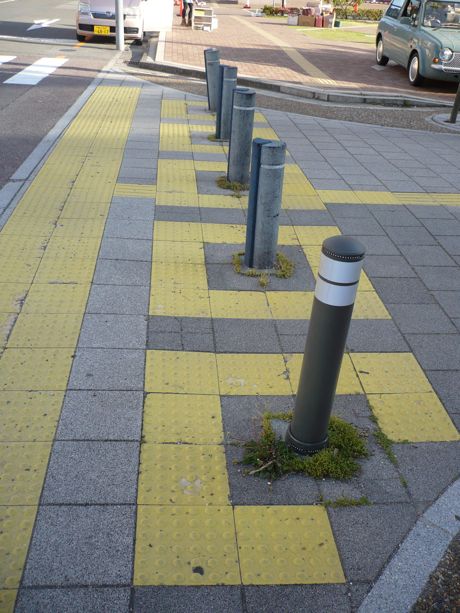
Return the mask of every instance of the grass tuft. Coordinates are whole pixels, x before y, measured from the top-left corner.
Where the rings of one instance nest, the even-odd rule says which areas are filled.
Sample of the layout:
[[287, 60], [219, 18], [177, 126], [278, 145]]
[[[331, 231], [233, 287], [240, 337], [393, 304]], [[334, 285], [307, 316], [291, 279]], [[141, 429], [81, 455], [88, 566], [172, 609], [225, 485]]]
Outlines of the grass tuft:
[[273, 271], [260, 271], [256, 269], [252, 269], [242, 270], [242, 259], [244, 255], [243, 251], [232, 255], [232, 264], [235, 272], [242, 275], [250, 277], [259, 277], [259, 282], [260, 286], [266, 288], [269, 284], [272, 273], [277, 278], [290, 278], [293, 274], [295, 270], [295, 264], [283, 254], [279, 252], [276, 255], [275, 265]]
[[329, 437], [328, 447], [311, 456], [300, 456], [294, 453], [285, 442], [279, 439], [274, 431], [271, 423], [272, 419], [282, 419], [289, 422], [292, 418], [292, 413], [264, 413], [262, 420], [262, 429], [260, 439], [247, 442], [244, 446], [245, 451], [242, 463], [254, 467], [245, 474], [254, 475], [259, 475], [272, 481], [287, 473], [301, 473], [317, 479], [329, 478], [340, 479], [348, 479], [358, 473], [360, 469], [357, 459], [367, 457], [368, 453], [365, 442], [355, 427], [337, 417], [331, 417], [328, 433]]
[[393, 465], [398, 466], [398, 461], [393, 451], [393, 442], [381, 429], [377, 419], [374, 415], [371, 415], [371, 420], [376, 424], [376, 429], [374, 432], [374, 436], [377, 442], [383, 450]]
[[221, 176], [217, 178], [216, 183], [219, 188], [233, 191], [237, 197], [241, 197], [241, 192], [249, 189], [249, 184], [242, 184], [238, 182], [234, 181], [229, 181], [226, 176]]
[[337, 508], [343, 507], [358, 506], [368, 506], [372, 504], [366, 496], [363, 496], [357, 499], [346, 497], [342, 497], [335, 500], [325, 500], [321, 501], [321, 504], [326, 507]]

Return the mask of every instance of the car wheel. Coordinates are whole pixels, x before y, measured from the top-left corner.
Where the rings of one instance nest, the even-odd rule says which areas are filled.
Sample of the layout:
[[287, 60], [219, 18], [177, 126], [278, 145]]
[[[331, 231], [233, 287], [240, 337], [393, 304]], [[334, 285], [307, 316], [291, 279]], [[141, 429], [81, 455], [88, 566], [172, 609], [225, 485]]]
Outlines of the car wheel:
[[408, 70], [408, 77], [409, 81], [412, 86], [417, 86], [421, 85], [424, 79], [423, 78], [419, 71], [419, 57], [417, 53], [414, 53], [411, 57], [409, 61]]
[[134, 44], [139, 46], [143, 44], [143, 39], [135, 39], [134, 42]]
[[376, 60], [377, 64], [383, 66], [387, 65], [389, 58], [386, 56], [384, 54], [383, 37], [379, 37], [377, 41], [376, 52]]
[[86, 40], [86, 36], [82, 35], [76, 34], [76, 37], [77, 41], [82, 42], [84, 42]]

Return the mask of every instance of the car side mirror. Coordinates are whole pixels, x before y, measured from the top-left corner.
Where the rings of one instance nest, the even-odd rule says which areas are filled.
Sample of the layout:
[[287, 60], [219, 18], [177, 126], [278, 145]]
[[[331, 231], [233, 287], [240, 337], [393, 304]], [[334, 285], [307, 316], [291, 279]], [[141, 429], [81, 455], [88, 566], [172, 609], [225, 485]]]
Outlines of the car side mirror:
[[411, 25], [412, 23], [412, 21], [410, 17], [406, 16], [400, 18], [400, 23], [403, 25]]

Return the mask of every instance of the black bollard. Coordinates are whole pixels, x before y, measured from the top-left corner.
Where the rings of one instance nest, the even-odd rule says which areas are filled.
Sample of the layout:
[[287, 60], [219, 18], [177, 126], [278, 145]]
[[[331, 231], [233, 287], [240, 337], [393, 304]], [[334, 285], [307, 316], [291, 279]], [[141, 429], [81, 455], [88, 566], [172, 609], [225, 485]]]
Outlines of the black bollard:
[[317, 452], [327, 446], [328, 438], [328, 426], [352, 313], [365, 251], [364, 246], [352, 237], [335, 236], [327, 239], [323, 242], [317, 283], [297, 394], [293, 418], [286, 434], [286, 443], [296, 452], [303, 455]]

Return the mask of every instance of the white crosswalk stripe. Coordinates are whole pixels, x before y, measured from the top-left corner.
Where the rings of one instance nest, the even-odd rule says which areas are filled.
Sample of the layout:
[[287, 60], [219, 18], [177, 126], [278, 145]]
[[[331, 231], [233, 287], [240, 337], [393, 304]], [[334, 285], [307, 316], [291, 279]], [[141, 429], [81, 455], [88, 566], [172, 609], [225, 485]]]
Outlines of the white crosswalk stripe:
[[15, 59], [16, 59], [16, 56], [12, 56], [0, 55], [0, 65], [6, 63], [10, 62]]
[[56, 57], [54, 58], [42, 58], [5, 81], [4, 84], [25, 85], [35, 85], [43, 79], [53, 73], [58, 68], [67, 62], [68, 58]]

